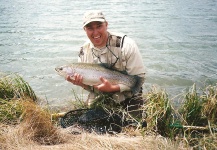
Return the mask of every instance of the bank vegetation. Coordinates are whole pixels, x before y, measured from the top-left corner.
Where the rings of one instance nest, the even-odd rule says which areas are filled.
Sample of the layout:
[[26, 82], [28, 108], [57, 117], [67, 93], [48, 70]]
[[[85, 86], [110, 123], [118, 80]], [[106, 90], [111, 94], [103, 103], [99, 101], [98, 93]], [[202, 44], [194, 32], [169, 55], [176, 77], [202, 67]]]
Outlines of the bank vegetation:
[[[142, 118], [141, 122], [145, 120], [147, 123], [147, 127], [140, 128], [142, 126], [133, 127], [125, 128], [121, 133], [115, 134], [105, 134], [101, 135], [94, 133], [83, 132], [79, 134], [72, 134], [71, 129], [65, 128], [66, 129], [61, 128], [58, 118], [52, 117], [52, 114], [58, 114], [54, 110], [47, 106], [40, 105], [39, 99], [27, 82], [22, 79], [19, 75], [13, 74], [8, 75], [2, 75], [0, 79], [0, 149], [10, 150], [31, 149], [38, 149], [42, 150], [49, 149], [55, 150], [56, 149], [74, 150], [89, 149], [125, 149], [133, 149], [137, 150], [144, 149], [201, 149], [217, 149], [217, 89], [216, 85], [208, 85], [202, 89], [197, 88], [195, 84], [190, 87], [186, 93], [181, 93], [178, 97], [180, 102], [179, 106], [174, 105], [174, 100], [170, 98], [165, 90], [155, 86], [151, 87], [143, 96], [145, 100], [145, 104], [142, 108], [145, 113], [144, 118]], [[79, 102], [75, 99], [74, 107], [78, 107]]]

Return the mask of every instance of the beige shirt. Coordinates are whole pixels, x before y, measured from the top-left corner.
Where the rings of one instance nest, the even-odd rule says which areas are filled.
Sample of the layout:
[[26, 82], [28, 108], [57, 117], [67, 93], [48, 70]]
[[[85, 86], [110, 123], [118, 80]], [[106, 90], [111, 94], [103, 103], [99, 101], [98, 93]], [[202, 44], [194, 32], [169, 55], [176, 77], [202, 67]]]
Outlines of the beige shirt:
[[[111, 35], [117, 35], [113, 36], [112, 40], [109, 40], [107, 44], [107, 45], [109, 45], [99, 49], [99, 48], [94, 47], [94, 46], [89, 40], [83, 45], [79, 55], [79, 59], [78, 60], [79, 62], [90, 63], [105, 63], [114, 64], [115, 62], [114, 69], [121, 71], [125, 71], [130, 75], [137, 75], [141, 77], [145, 80], [145, 66], [144, 68], [142, 57], [138, 48], [137, 44], [130, 38], [126, 36], [123, 43], [122, 49], [119, 48], [121, 47], [115, 47], [111, 45], [114, 45], [116, 41], [114, 38], [117, 36], [122, 36], [124, 35], [118, 34], [108, 33]], [[127, 86], [123, 84], [119, 84], [120, 88], [120, 92], [114, 93], [113, 97], [115, 101], [120, 102], [127, 98], [127, 97], [131, 97], [132, 95], [130, 91], [130, 87]], [[90, 100], [95, 98], [95, 95], [92, 91], [89, 95], [89, 102]]]

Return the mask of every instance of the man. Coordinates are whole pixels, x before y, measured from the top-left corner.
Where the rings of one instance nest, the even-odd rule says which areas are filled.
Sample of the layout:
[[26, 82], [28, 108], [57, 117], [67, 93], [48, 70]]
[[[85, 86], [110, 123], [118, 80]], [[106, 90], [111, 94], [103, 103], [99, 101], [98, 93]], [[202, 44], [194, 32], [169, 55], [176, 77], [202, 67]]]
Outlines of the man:
[[[89, 11], [84, 14], [83, 28], [86, 34], [89, 39], [81, 48], [79, 55], [79, 62], [88, 63], [104, 63], [108, 64], [108, 67], [119, 71], [124, 71], [131, 75], [136, 75], [142, 78], [144, 83], [145, 77], [145, 70], [140, 52], [135, 42], [127, 36], [119, 34], [115, 34], [107, 31], [108, 27], [108, 23], [105, 18], [105, 17], [101, 11]], [[133, 95], [129, 87], [123, 84], [111, 84], [106, 78], [102, 77], [99, 79], [103, 82], [101, 84], [93, 86], [93, 87], [86, 85], [82, 83], [83, 77], [78, 74], [74, 74], [74, 80], [70, 79], [70, 77], [67, 77], [67, 80], [75, 85], [81, 86], [82, 87], [90, 92], [88, 99], [88, 104], [92, 103], [96, 96], [96, 90], [105, 93], [113, 93], [112, 97], [115, 102], [120, 104], [129, 111], [136, 111], [143, 103], [141, 96], [135, 95]]]

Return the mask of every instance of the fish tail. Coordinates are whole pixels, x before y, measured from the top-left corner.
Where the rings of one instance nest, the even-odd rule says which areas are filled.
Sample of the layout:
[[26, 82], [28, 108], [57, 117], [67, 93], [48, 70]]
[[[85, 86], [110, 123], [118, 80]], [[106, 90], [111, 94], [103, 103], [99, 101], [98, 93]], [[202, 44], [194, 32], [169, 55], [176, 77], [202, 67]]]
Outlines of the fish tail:
[[140, 77], [136, 75], [134, 77], [136, 81], [134, 85], [131, 89], [133, 94], [135, 94], [139, 92], [140, 92], [141, 88], [142, 87], [144, 78]]

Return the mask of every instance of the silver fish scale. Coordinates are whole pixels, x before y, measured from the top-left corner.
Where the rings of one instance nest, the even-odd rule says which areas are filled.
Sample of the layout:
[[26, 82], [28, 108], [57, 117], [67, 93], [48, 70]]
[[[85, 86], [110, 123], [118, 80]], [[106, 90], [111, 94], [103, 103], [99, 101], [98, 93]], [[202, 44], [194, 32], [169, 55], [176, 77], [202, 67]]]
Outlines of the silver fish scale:
[[83, 76], [83, 82], [90, 85], [99, 84], [102, 82], [98, 79], [101, 77], [103, 77], [111, 82], [111, 83], [116, 84], [124, 84], [130, 87], [132, 87], [135, 85], [136, 79], [132, 76], [126, 75], [114, 70], [108, 69], [98, 64], [80, 63], [75, 63], [70, 66], [76, 73], [77, 73]]

